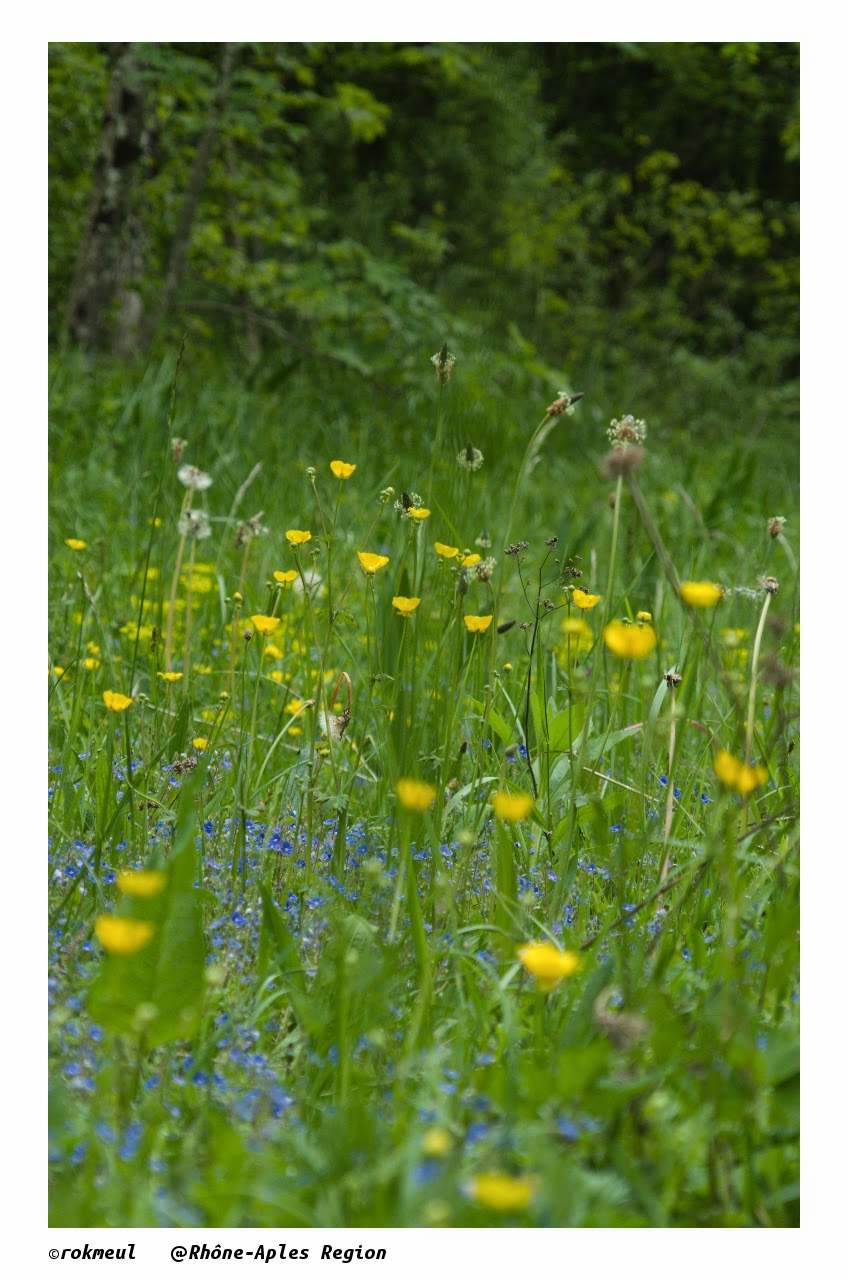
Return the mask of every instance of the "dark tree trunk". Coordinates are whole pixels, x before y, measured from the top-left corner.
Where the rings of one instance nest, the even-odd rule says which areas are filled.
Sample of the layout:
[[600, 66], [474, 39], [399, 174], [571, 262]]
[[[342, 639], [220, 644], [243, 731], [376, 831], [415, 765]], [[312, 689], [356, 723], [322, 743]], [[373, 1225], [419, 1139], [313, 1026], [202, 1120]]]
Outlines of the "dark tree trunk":
[[85, 227], [79, 248], [67, 304], [67, 327], [71, 339], [93, 350], [111, 346], [115, 308], [125, 275], [125, 257], [128, 245], [128, 219], [133, 182], [138, 161], [144, 150], [144, 118], [145, 94], [132, 44], [122, 43], [110, 46], [112, 73]]
[[[225, 151], [226, 163], [231, 190], [228, 206], [231, 221], [224, 229], [225, 239], [228, 245], [236, 250], [246, 262], [251, 248], [238, 228], [238, 206], [235, 194], [237, 187], [237, 169], [235, 149], [232, 139], [227, 138]], [[244, 290], [240, 290], [237, 295], [237, 302], [242, 311], [243, 331], [247, 358], [251, 364], [255, 364], [261, 356], [261, 341], [256, 316], [250, 304], [250, 298]]]
[[153, 341], [163, 320], [173, 306], [184, 276], [191, 240], [193, 226], [203, 187], [212, 157], [221, 117], [227, 103], [238, 45], [231, 43], [224, 43], [222, 49], [219, 79], [206, 124], [198, 145], [172, 245], [165, 279], [156, 301], [149, 314], [143, 330], [143, 345], [147, 346]]

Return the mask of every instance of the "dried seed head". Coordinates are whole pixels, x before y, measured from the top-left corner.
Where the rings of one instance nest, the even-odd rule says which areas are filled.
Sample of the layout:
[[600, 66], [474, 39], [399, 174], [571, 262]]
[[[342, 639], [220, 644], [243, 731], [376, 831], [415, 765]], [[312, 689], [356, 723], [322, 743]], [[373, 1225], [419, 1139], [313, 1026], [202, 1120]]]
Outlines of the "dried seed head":
[[185, 465], [179, 469], [177, 475], [179, 480], [186, 488], [199, 491], [203, 491], [209, 488], [213, 482], [211, 477], [196, 466], [190, 465]]
[[621, 996], [620, 989], [611, 985], [600, 992], [593, 1005], [593, 1019], [596, 1025], [617, 1048], [624, 1049], [650, 1032], [650, 1023], [641, 1015], [624, 1012], [608, 1008], [609, 1001], [614, 997], [620, 1002]]
[[171, 456], [174, 463], [179, 463], [188, 445], [188, 440], [178, 437], [173, 437], [171, 441]]
[[574, 406], [578, 401], [582, 399], [585, 393], [581, 392], [571, 395], [564, 391], [560, 391], [558, 396], [552, 404], [548, 406], [546, 413], [550, 416], [559, 416], [564, 414], [569, 415], [573, 414]]
[[669, 689], [673, 689], [680, 685], [682, 681], [682, 675], [673, 671], [669, 671], [664, 674], [664, 678]]
[[779, 688], [786, 688], [792, 684], [796, 673], [780, 661], [776, 654], [769, 652], [763, 662], [760, 679], [764, 682]]
[[781, 516], [771, 517], [768, 523], [768, 531], [772, 539], [776, 539], [781, 534], [786, 523], [786, 518]]
[[489, 557], [482, 560], [475, 565], [472, 570], [473, 574], [478, 580], [487, 582], [491, 580], [496, 566], [495, 558]]
[[602, 473], [604, 478], [611, 479], [630, 473], [639, 473], [647, 454], [646, 450], [637, 445], [624, 447], [616, 445], [604, 458], [602, 464]]
[[449, 351], [446, 343], [444, 343], [439, 352], [431, 357], [431, 362], [436, 368], [438, 380], [442, 384], [449, 382], [455, 362], [455, 358]]
[[211, 537], [212, 531], [208, 517], [203, 510], [190, 510], [181, 517], [178, 523], [178, 530], [181, 535], [187, 536], [195, 540], [201, 540]]
[[761, 584], [763, 588], [768, 595], [773, 596], [777, 594], [779, 587], [778, 581], [774, 577], [768, 576], [761, 579]]
[[483, 529], [478, 537], [475, 541], [475, 545], [479, 547], [483, 550], [489, 549], [492, 544], [491, 538], [488, 529]]

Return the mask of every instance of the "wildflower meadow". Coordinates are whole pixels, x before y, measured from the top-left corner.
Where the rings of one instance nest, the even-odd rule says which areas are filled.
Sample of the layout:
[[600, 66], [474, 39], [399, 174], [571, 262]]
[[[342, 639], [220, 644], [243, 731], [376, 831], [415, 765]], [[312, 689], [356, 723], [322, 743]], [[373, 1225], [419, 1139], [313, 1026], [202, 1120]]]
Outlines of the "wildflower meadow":
[[[48, 52], [48, 883], [49, 1221], [56, 1243], [158, 1227], [226, 1249], [226, 1229], [257, 1232], [243, 1247], [300, 1248], [300, 1230], [397, 1241], [384, 1275], [433, 1261], [418, 1244], [451, 1253], [454, 1228], [490, 1275], [542, 1270], [540, 1228], [626, 1229], [799, 1227], [799, 65], [798, 42], [561, 41], [562, 11], [445, 14], [443, 41], [368, 41], [394, 27], [366, 7], [336, 6], [331, 40], [313, 39], [328, 6], [282, 15], [304, 42], [50, 42]], [[139, 1261], [171, 1266], [163, 1231], [138, 1236]], [[29, 721], [29, 689], [15, 658], [8, 666]], [[818, 935], [821, 900], [842, 901], [829, 869], [816, 902]], [[708, 1256], [683, 1245], [679, 1260], [691, 1277]], [[838, 434], [832, 405], [819, 414], [819, 440]], [[22, 297], [40, 297], [21, 249]], [[578, 1261], [561, 1236], [553, 1266]], [[647, 29], [678, 34], [671, 10]]]
[[554, 388], [548, 405], [514, 405], [516, 448], [466, 444], [461, 364], [444, 345], [420, 370], [424, 414], [404, 451], [389, 454], [365, 427], [240, 427], [187, 370], [190, 355], [172, 353], [123, 399], [90, 384], [113, 428], [80, 434], [94, 408], [70, 377], [54, 386], [59, 421], [51, 567], [49, 804], [51, 1221], [60, 1226], [794, 1226], [798, 1217], [797, 567], [792, 523], [730, 472], [700, 470], [653, 431], [650, 404], [605, 420], [587, 392]]

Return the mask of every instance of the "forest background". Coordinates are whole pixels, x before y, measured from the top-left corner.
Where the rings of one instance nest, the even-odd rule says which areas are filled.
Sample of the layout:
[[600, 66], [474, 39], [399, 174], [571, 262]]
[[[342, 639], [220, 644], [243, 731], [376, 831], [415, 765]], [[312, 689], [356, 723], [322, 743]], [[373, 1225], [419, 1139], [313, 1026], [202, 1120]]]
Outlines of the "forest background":
[[[50, 45], [50, 336], [55, 351], [53, 419], [65, 446], [104, 431], [114, 452], [134, 423], [123, 390], [136, 386], [150, 359], [189, 339], [185, 376], [198, 381], [219, 424], [237, 415], [248, 433], [265, 430], [284, 402], [287, 429], [316, 446], [328, 422], [339, 448], [367, 396], [370, 440], [400, 449], [421, 429], [416, 414], [430, 401], [423, 365], [444, 338], [463, 364], [453, 406], [483, 452], [507, 453], [524, 440], [533, 397], [547, 401], [560, 384], [587, 391], [586, 411], [600, 424], [629, 406], [651, 418], [670, 444], [733, 473], [743, 497], [757, 488], [769, 512], [792, 500], [797, 464], [799, 49], [792, 43], [514, 44], [87, 44]], [[285, 487], [292, 459], [282, 451], [265, 463], [264, 485]], [[97, 370], [96, 422], [77, 410]], [[553, 462], [552, 479], [564, 483], [568, 459]]]

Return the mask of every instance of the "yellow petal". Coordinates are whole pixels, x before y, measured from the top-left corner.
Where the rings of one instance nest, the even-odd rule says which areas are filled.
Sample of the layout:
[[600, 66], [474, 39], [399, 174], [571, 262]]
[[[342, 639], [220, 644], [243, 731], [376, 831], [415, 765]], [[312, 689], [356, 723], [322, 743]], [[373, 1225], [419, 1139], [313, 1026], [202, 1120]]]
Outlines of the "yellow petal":
[[762, 765], [752, 766], [737, 758], [725, 750], [720, 750], [714, 758], [713, 769], [718, 779], [741, 795], [747, 795], [768, 779], [768, 772]]
[[545, 992], [551, 990], [564, 978], [572, 975], [580, 966], [580, 957], [572, 952], [563, 951], [549, 941], [529, 942], [519, 948], [517, 954], [526, 970], [535, 977], [540, 990]]
[[250, 620], [255, 630], [263, 635], [270, 635], [276, 630], [280, 622], [279, 618], [263, 615], [252, 615]]
[[392, 600], [393, 606], [403, 615], [409, 616], [420, 604], [420, 598], [411, 598], [396, 596]]
[[132, 703], [133, 699], [120, 693], [108, 690], [103, 693], [103, 700], [107, 708], [113, 712], [120, 712], [128, 708]]
[[160, 893], [165, 887], [167, 883], [167, 876], [164, 871], [156, 870], [130, 870], [117, 873], [117, 886], [120, 891], [130, 896], [145, 898], [152, 897]]
[[330, 468], [334, 476], [341, 479], [345, 479], [350, 477], [356, 469], [356, 464], [351, 464], [336, 460], [330, 462]]
[[371, 576], [384, 566], [389, 563], [389, 557], [361, 551], [357, 553], [361, 565], [367, 576]]
[[534, 807], [534, 801], [532, 796], [523, 792], [512, 793], [500, 791], [491, 796], [491, 805], [496, 815], [504, 821], [512, 821], [521, 820], [527, 817]]
[[526, 1209], [532, 1200], [535, 1188], [535, 1182], [528, 1178], [517, 1177], [496, 1173], [483, 1173], [472, 1179], [469, 1187], [472, 1198], [483, 1207], [502, 1212], [519, 1212]]
[[680, 596], [684, 603], [694, 608], [707, 608], [715, 606], [722, 599], [723, 593], [722, 588], [710, 582], [698, 582], [688, 581], [680, 584]]
[[407, 809], [424, 812], [436, 797], [436, 790], [431, 785], [421, 781], [402, 777], [395, 785], [395, 790], [401, 804]]
[[154, 932], [154, 926], [150, 922], [115, 916], [106, 915], [98, 918], [95, 922], [94, 928], [97, 937], [104, 949], [111, 954], [120, 955], [131, 955], [141, 950], [150, 940]]
[[575, 588], [572, 593], [572, 599], [574, 604], [582, 610], [587, 610], [593, 608], [601, 599], [600, 595], [593, 595], [586, 592], [579, 588]]
[[619, 621], [614, 621], [606, 626], [603, 633], [606, 645], [615, 656], [627, 659], [642, 659], [653, 650], [657, 642], [656, 634], [649, 625], [639, 627], [626, 624]]

